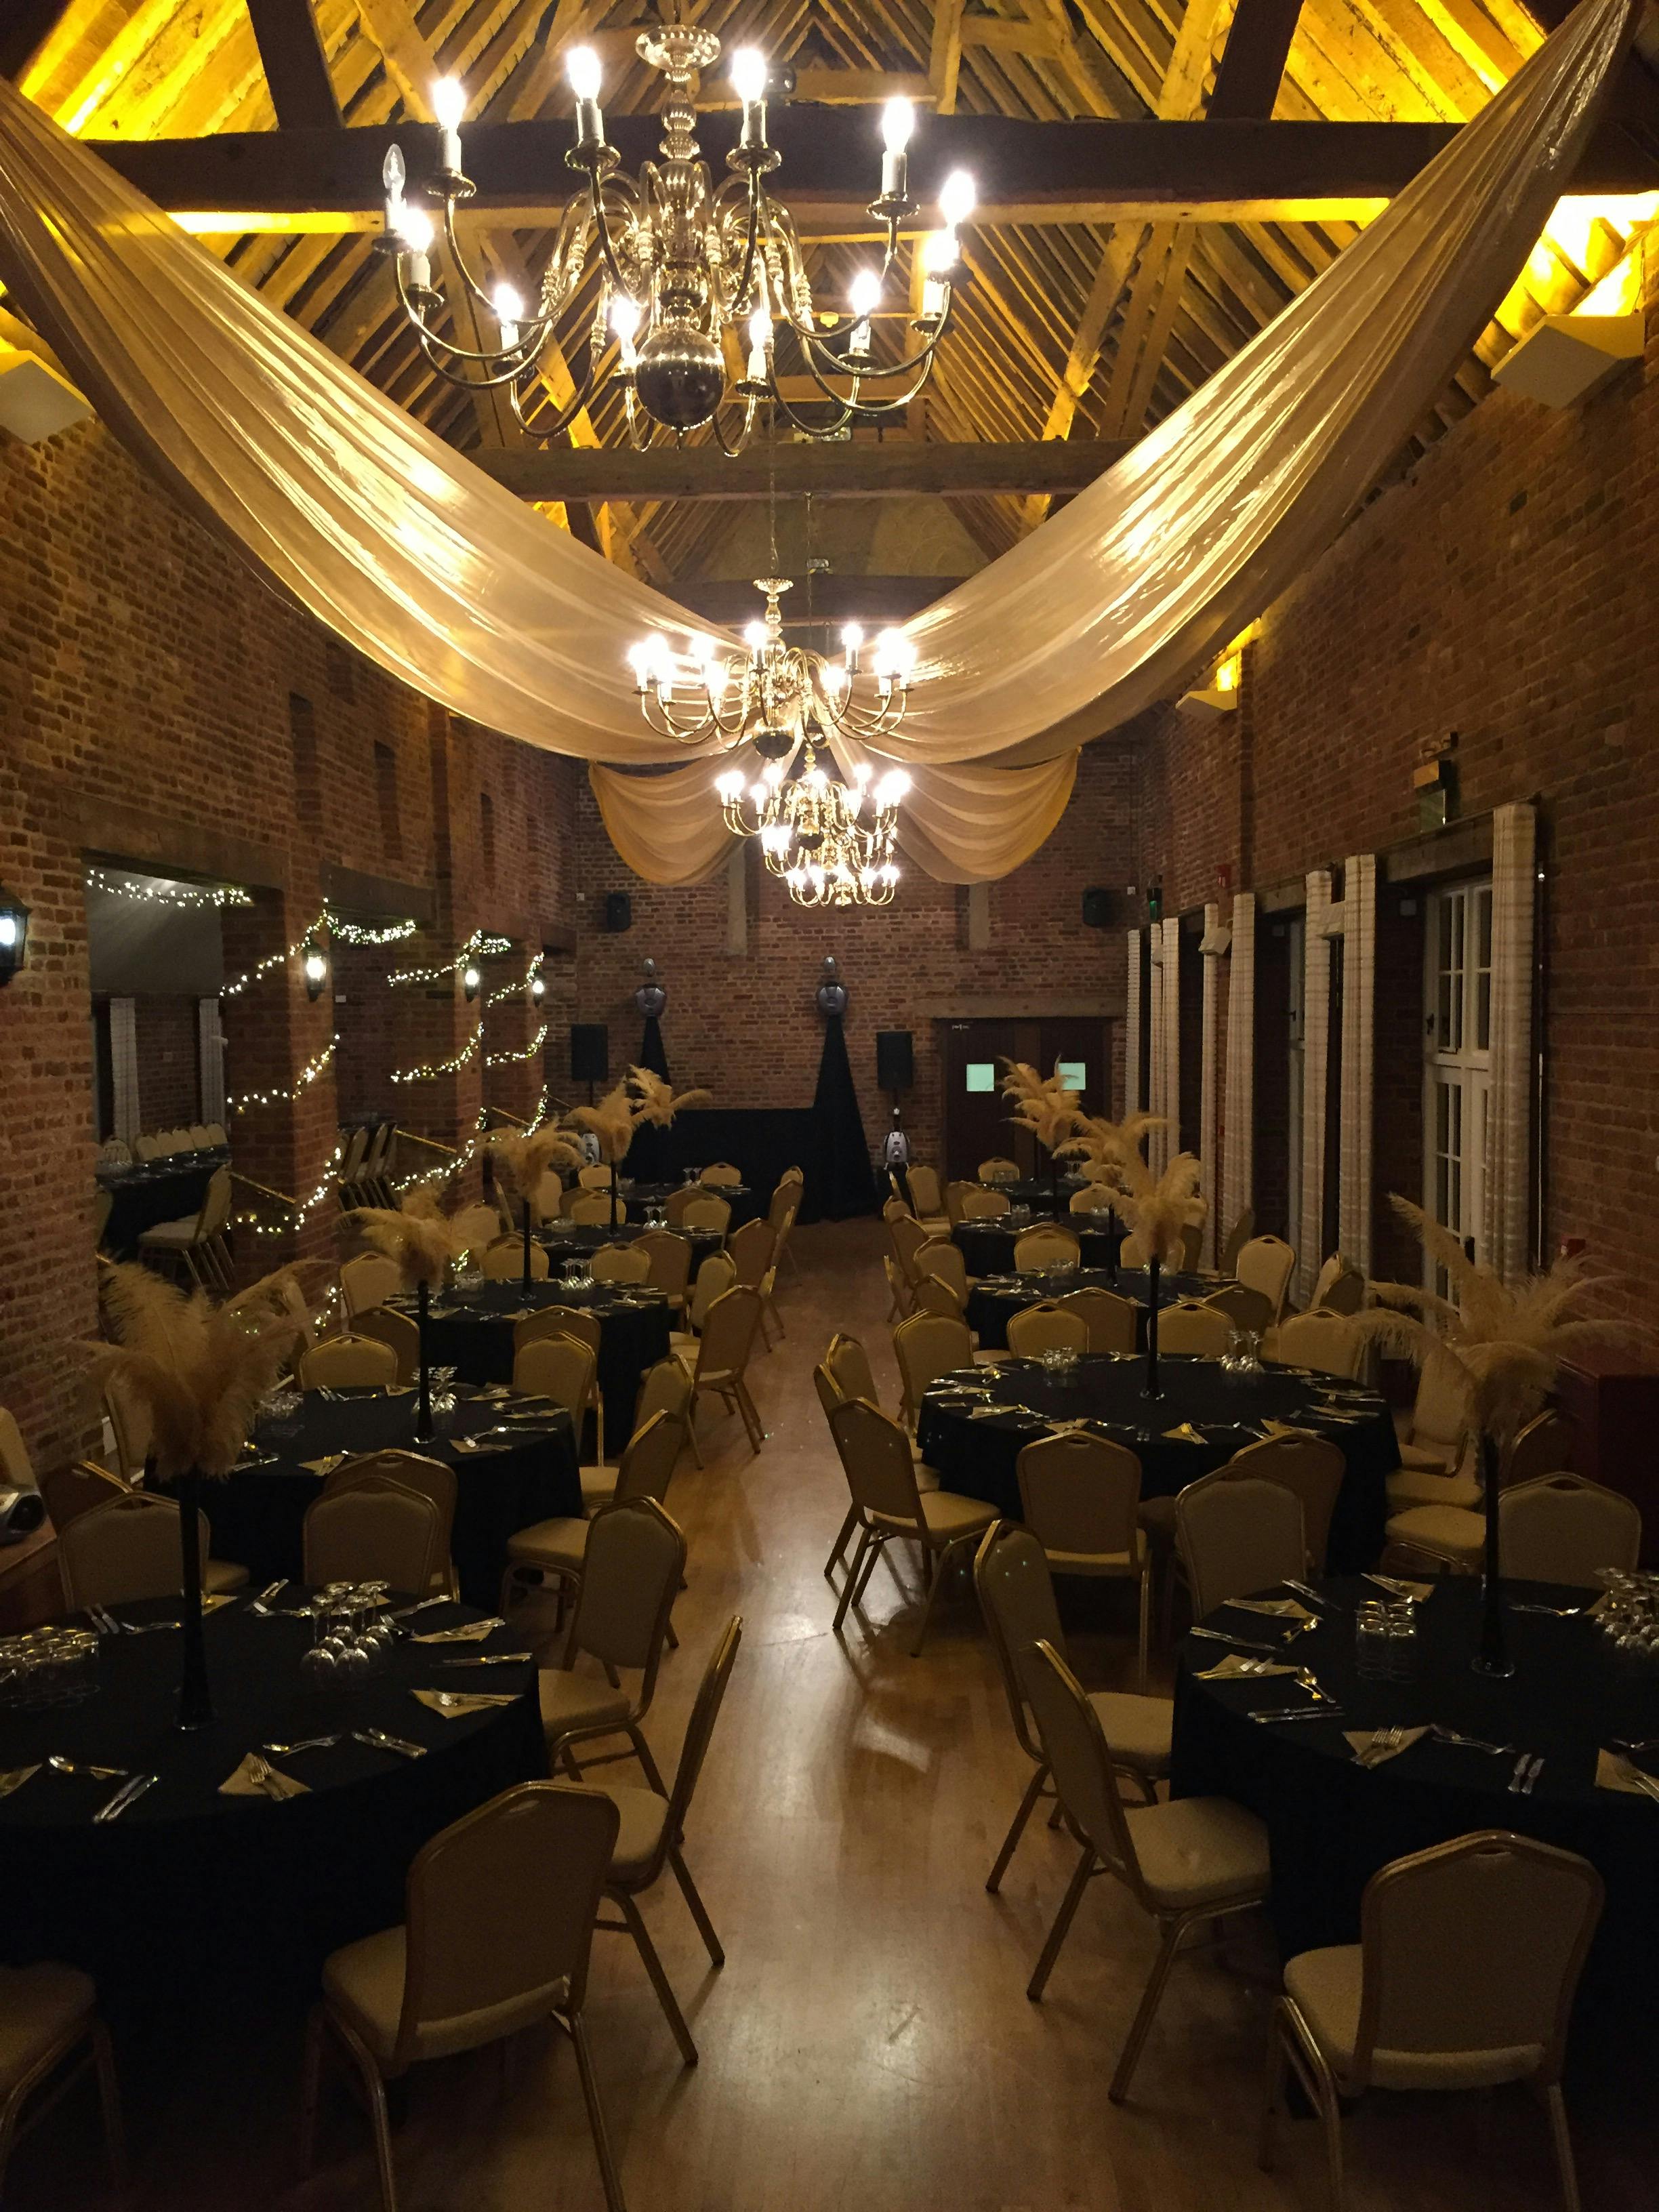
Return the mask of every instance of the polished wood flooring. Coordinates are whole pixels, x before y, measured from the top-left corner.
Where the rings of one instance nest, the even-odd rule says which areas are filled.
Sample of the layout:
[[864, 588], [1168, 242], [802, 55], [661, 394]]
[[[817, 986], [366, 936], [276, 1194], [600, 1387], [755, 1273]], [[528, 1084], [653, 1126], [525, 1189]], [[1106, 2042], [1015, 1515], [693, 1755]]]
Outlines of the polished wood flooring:
[[[885, 1389], [894, 1376], [874, 1223], [804, 1230], [782, 1298], [788, 1338], [750, 1371], [769, 1441], [751, 1457], [738, 1422], [704, 1411], [705, 1471], [684, 1464], [669, 1502], [690, 1538], [690, 1584], [648, 1734], [670, 1773], [687, 1706], [719, 1626], [740, 1611], [745, 1641], [690, 1825], [687, 1854], [729, 1956], [714, 1973], [672, 1884], [644, 1906], [702, 2051], [699, 2067], [684, 2070], [630, 1944], [598, 1938], [589, 2026], [631, 2212], [1310, 2212], [1325, 2200], [1313, 2128], [1290, 2128], [1279, 2173], [1262, 2176], [1253, 2156], [1272, 1963], [1261, 1941], [1176, 1969], [1127, 2106], [1112, 2108], [1104, 2085], [1152, 1955], [1146, 1923], [1109, 1881], [1092, 1885], [1042, 2005], [1027, 2002], [1024, 1983], [1073, 1861], [1072, 1847], [1036, 1824], [995, 1899], [982, 1881], [1026, 1774], [968, 1589], [951, 1595], [922, 1659], [908, 1656], [916, 1599], [883, 1567], [841, 1639], [820, 1566], [846, 1501], [810, 1376], [835, 1326], [865, 1335]], [[317, 2176], [300, 2184], [293, 2161], [300, 2025], [245, 1990], [239, 2017], [213, 2019], [185, 2048], [122, 2052], [140, 2212], [372, 2212], [377, 2200], [367, 2126], [337, 2086], [329, 2094]], [[568, 2047], [536, 2035], [520, 2039], [508, 2080], [491, 2052], [427, 2067], [412, 2079], [395, 2137], [404, 2212], [601, 2212], [602, 2198]], [[1350, 2212], [1529, 2212], [1557, 2203], [1543, 2120], [1519, 2091], [1491, 2100], [1373, 2099], [1350, 2124]], [[1569, 2087], [1586, 2212], [1659, 2212], [1659, 2107], [1650, 2074], [1613, 2060]], [[18, 2151], [7, 2194], [9, 2212], [56, 2212], [106, 2203], [89, 2104], [76, 2097]], [[1091, 1685], [1131, 1686], [1131, 1620], [1121, 1594], [1094, 1589], [1072, 1626], [1075, 1660]]]

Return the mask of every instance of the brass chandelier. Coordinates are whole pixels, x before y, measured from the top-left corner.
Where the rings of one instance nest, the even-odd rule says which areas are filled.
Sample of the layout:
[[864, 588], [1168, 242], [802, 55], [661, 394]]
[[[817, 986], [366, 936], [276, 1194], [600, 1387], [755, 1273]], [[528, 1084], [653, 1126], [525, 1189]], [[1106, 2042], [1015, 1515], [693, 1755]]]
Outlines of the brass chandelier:
[[715, 780], [727, 825], [736, 835], [757, 836], [766, 868], [783, 880], [793, 902], [808, 908], [884, 907], [892, 903], [901, 877], [894, 855], [899, 803], [910, 782], [903, 770], [891, 770], [873, 784], [872, 769], [860, 763], [849, 785], [824, 771], [809, 735], [793, 775], [784, 760], [772, 760], [745, 794], [742, 772], [729, 769]]
[[[629, 436], [637, 450], [708, 423], [728, 454], [744, 449], [764, 401], [794, 430], [813, 440], [839, 439], [853, 423], [878, 423], [902, 415], [926, 383], [951, 313], [952, 283], [960, 268], [958, 231], [975, 205], [972, 179], [953, 172], [940, 191], [940, 228], [924, 241], [922, 309], [908, 325], [916, 343], [899, 359], [877, 359], [872, 325], [897, 256], [900, 223], [917, 210], [908, 190], [907, 148], [915, 117], [908, 100], [890, 100], [884, 110], [881, 190], [867, 211], [886, 233], [883, 261], [854, 277], [845, 315], [825, 315], [816, 307], [793, 220], [764, 184], [782, 157], [767, 143], [766, 105], [772, 78], [765, 56], [748, 46], [732, 55], [730, 77], [743, 108], [740, 142], [726, 157], [729, 174], [715, 187], [697, 145], [690, 80], [720, 59], [720, 40], [708, 29], [675, 21], [640, 33], [635, 52], [668, 80], [660, 162], [646, 162], [637, 180], [619, 173], [620, 155], [605, 143], [598, 55], [584, 46], [568, 55], [566, 72], [575, 98], [575, 142], [564, 158], [587, 181], [564, 206], [536, 302], [526, 302], [507, 283], [485, 289], [466, 264], [456, 236], [455, 209], [477, 190], [461, 167], [465, 91], [453, 77], [435, 87], [432, 104], [441, 129], [439, 172], [429, 185], [439, 200], [449, 264], [471, 298], [493, 313], [499, 343], [468, 349], [435, 328], [447, 302], [432, 281], [433, 216], [405, 197], [406, 164], [395, 144], [384, 162], [387, 248], [395, 252], [398, 296], [428, 365], [451, 383], [474, 390], [504, 388], [516, 419], [538, 441], [560, 440], [605, 382], [621, 386]], [[547, 388], [538, 369], [597, 256], [600, 279], [581, 366], [571, 348], [574, 388], [565, 406], [526, 422], [524, 401]], [[780, 349], [790, 354], [814, 387], [811, 420], [785, 398], [777, 364]], [[729, 390], [724, 338], [735, 333], [746, 372]]]

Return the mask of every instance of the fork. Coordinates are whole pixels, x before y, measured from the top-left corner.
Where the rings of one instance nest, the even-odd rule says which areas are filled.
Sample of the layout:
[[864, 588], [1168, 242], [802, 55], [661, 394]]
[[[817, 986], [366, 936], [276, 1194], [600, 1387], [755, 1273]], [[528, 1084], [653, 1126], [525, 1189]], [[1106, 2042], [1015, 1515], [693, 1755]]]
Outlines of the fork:
[[1472, 1748], [1496, 1756], [1514, 1756], [1516, 1747], [1502, 1746], [1470, 1736], [1437, 1724], [1431, 1724], [1431, 1734], [1435, 1740], [1456, 1747]]
[[265, 1743], [259, 1747], [261, 1753], [276, 1757], [287, 1756], [308, 1750], [335, 1746], [342, 1740], [341, 1734], [325, 1735], [289, 1743]]
[[1381, 1763], [1401, 1748], [1405, 1733], [1404, 1726], [1394, 1725], [1373, 1734], [1372, 1742], [1358, 1755], [1358, 1763], [1368, 1766]]
[[95, 1778], [108, 1779], [130, 1777], [133, 1771], [113, 1765], [74, 1761], [62, 1754], [50, 1754], [46, 1762], [52, 1770], [62, 1774], [89, 1776]]
[[394, 1611], [392, 1617], [395, 1621], [407, 1620], [433, 1607], [455, 1602], [444, 1594], [423, 1599], [411, 1605]]

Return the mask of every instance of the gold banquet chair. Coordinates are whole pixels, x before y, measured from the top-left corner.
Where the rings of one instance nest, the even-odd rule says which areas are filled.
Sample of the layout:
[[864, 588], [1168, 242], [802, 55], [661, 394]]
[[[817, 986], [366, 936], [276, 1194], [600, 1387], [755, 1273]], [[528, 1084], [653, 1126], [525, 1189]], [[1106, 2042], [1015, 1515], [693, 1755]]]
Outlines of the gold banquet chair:
[[636, 1244], [612, 1244], [599, 1248], [591, 1256], [587, 1268], [594, 1281], [624, 1285], [641, 1285], [649, 1281], [651, 1269], [651, 1255], [641, 1252]]
[[1275, 1237], [1264, 1235], [1249, 1238], [1238, 1250], [1236, 1263], [1237, 1279], [1247, 1287], [1259, 1291], [1268, 1301], [1275, 1322], [1282, 1315], [1285, 1296], [1296, 1264], [1295, 1249]]
[[608, 1191], [613, 1176], [613, 1170], [610, 1164], [600, 1163], [584, 1164], [576, 1173], [576, 1188]]
[[629, 1249], [644, 1254], [647, 1262], [647, 1284], [665, 1294], [672, 1316], [684, 1314], [694, 1248], [687, 1237], [665, 1229], [646, 1231]]
[[1307, 1553], [1302, 1501], [1296, 1492], [1276, 1480], [1234, 1474], [1225, 1468], [1187, 1486], [1176, 1496], [1175, 1513], [1176, 1547], [1191, 1595], [1194, 1620], [1201, 1620], [1230, 1599], [1267, 1589], [1305, 1572]]
[[719, 1162], [701, 1169], [697, 1181], [705, 1186], [724, 1188], [741, 1188], [743, 1182], [742, 1173], [733, 1164]]
[[[682, 1363], [670, 1356], [659, 1360], [643, 1376], [635, 1405], [631, 1443], [656, 1413], [667, 1414], [680, 1423], [682, 1448], [688, 1434], [691, 1378]], [[616, 1496], [619, 1468], [601, 1463], [584, 1464], [580, 1472], [584, 1512], [590, 1516]]]
[[944, 1374], [974, 1365], [973, 1340], [965, 1321], [929, 1312], [917, 1312], [899, 1323], [891, 1334], [902, 1386], [901, 1419], [907, 1429], [915, 1432], [924, 1393], [933, 1380]]
[[1505, 1487], [1498, 1499], [1499, 1547], [1503, 1573], [1506, 1577], [1595, 1588], [1602, 1570], [1635, 1571], [1640, 1558], [1644, 1522], [1638, 1508], [1627, 1496], [1564, 1471]]
[[[170, 1498], [137, 1491], [115, 1496], [78, 1514], [58, 1531], [57, 1558], [65, 1605], [70, 1611], [120, 1606], [148, 1599], [179, 1598], [182, 1593], [179, 1507]], [[209, 1558], [210, 1529], [206, 1514], [198, 1514], [198, 1552], [204, 1594], [217, 1595], [240, 1589], [249, 1581], [246, 1566]]]
[[326, 1489], [307, 1510], [302, 1525], [302, 1576], [313, 1587], [333, 1582], [385, 1581], [394, 1590], [425, 1595], [447, 1564], [442, 1511], [431, 1496], [407, 1483], [377, 1473], [362, 1474], [339, 1489]]
[[1006, 1325], [1007, 1351], [1018, 1358], [1036, 1358], [1051, 1350], [1081, 1355], [1089, 1349], [1087, 1322], [1085, 1317], [1054, 1304], [1040, 1303], [1011, 1314]]
[[398, 1383], [398, 1356], [389, 1343], [365, 1336], [344, 1335], [321, 1340], [301, 1355], [295, 1370], [302, 1390], [377, 1386], [391, 1389]]
[[343, 1460], [325, 1476], [320, 1496], [326, 1498], [362, 1483], [397, 1485], [426, 1498], [439, 1513], [438, 1565], [428, 1588], [455, 1597], [459, 1592], [450, 1549], [458, 1498], [458, 1480], [454, 1468], [447, 1463], [409, 1449], [395, 1447], [366, 1452]]
[[126, 2185], [125, 2138], [118, 2087], [108, 2033], [97, 2010], [96, 1991], [90, 1976], [70, 1966], [40, 1960], [23, 1966], [0, 1966], [0, 2018], [5, 2025], [0, 2039], [0, 2189], [15, 2143], [92, 2070], [95, 2075], [100, 2103], [106, 2157], [113, 2187], [124, 2194]]
[[417, 1380], [420, 1361], [420, 1334], [417, 1323], [405, 1314], [389, 1308], [379, 1307], [358, 1313], [353, 1319], [352, 1334], [359, 1340], [372, 1339], [391, 1348], [396, 1362], [395, 1382], [398, 1387], [406, 1387]]
[[1574, 2212], [1580, 2203], [1561, 2082], [1573, 1997], [1606, 1894], [1601, 1875], [1583, 1857], [1502, 1830], [1474, 1832], [1390, 1863], [1370, 1878], [1363, 1894], [1359, 1943], [1302, 1951], [1285, 1966], [1285, 1991], [1273, 2014], [1259, 2163], [1271, 2172], [1286, 2069], [1292, 2070], [1323, 2125], [1331, 2212], [1344, 2212], [1342, 2105], [1376, 2087], [1400, 2091], [1487, 2091], [1504, 2082], [1525, 2081], [1547, 2111], [1563, 2201]]
[[522, 1782], [442, 1832], [422, 1848], [407, 1875], [405, 1922], [336, 1950], [324, 1964], [322, 2000], [313, 2014], [304, 2052], [301, 2159], [303, 2172], [312, 2171], [323, 2056], [331, 2042], [351, 2064], [367, 2094], [374, 2132], [382, 2212], [398, 2212], [386, 2085], [418, 2063], [478, 2048], [550, 2018], [572, 2041], [609, 2212], [626, 2212], [586, 2039], [584, 2008], [593, 1927], [621, 1822], [617, 1805], [602, 1792], [560, 1782]]
[[[1482, 1486], [1476, 1480], [1471, 1505], [1417, 1505], [1390, 1515], [1385, 1531], [1389, 1549], [1418, 1555], [1454, 1572], [1472, 1573], [1480, 1568], [1485, 1538]], [[1500, 1494], [1510, 1487], [1565, 1470], [1572, 1455], [1573, 1437], [1570, 1425], [1557, 1413], [1547, 1409], [1535, 1416], [1516, 1433], [1502, 1452], [1498, 1477]]]
[[1113, 1753], [1097, 1712], [1054, 1648], [1043, 1639], [1018, 1656], [1018, 1673], [1068, 1828], [1082, 1852], [1027, 1989], [1029, 1997], [1040, 2000], [1090, 1878], [1103, 1872], [1118, 1880], [1158, 1926], [1159, 1949], [1107, 2093], [1114, 2103], [1124, 2100], [1170, 1972], [1186, 1936], [1193, 1928], [1260, 1908], [1270, 1893], [1268, 1832], [1255, 1816], [1224, 1797], [1186, 1797], [1133, 1808], [1125, 1806], [1115, 1786]]
[[726, 1233], [729, 1228], [732, 1211], [729, 1202], [711, 1190], [702, 1194], [695, 1194], [679, 1208], [674, 1217], [675, 1225], [690, 1230]]
[[896, 1536], [920, 1546], [926, 1563], [928, 1594], [910, 1656], [920, 1656], [949, 1562], [996, 1520], [995, 1510], [981, 1501], [943, 1490], [921, 1490], [910, 1442], [902, 1427], [869, 1402], [856, 1398], [829, 1409], [830, 1425], [858, 1516], [860, 1539], [842, 1589], [833, 1626], [839, 1633], [849, 1607], [861, 1599], [881, 1551]]
[[580, 1225], [609, 1224], [612, 1216], [612, 1201], [608, 1191], [595, 1191], [577, 1185], [567, 1193], [562, 1206], [562, 1217]]
[[1389, 1507], [1398, 1513], [1422, 1504], [1472, 1509], [1480, 1504], [1481, 1486], [1475, 1467], [1468, 1399], [1461, 1384], [1461, 1365], [1447, 1352], [1431, 1352], [1419, 1369], [1408, 1435], [1400, 1442], [1401, 1469], [1387, 1477]]
[[1279, 1364], [1311, 1369], [1340, 1379], [1357, 1380], [1364, 1374], [1369, 1342], [1350, 1320], [1334, 1312], [1311, 1311], [1289, 1317], [1278, 1325], [1270, 1357]]
[[[565, 1584], [579, 1583], [584, 1572], [587, 1546], [597, 1519], [556, 1516], [518, 1530], [508, 1539], [501, 1604], [504, 1613], [515, 1601], [550, 1577]], [[657, 1411], [636, 1428], [615, 1472], [611, 1504], [648, 1497], [663, 1506], [684, 1441], [684, 1421], [678, 1415]]]
[[[860, 1340], [838, 1331], [826, 1351], [824, 1360], [814, 1370], [814, 1382], [826, 1419], [842, 1400], [858, 1398], [880, 1408], [881, 1400], [866, 1348]], [[860, 1526], [858, 1504], [851, 1501], [823, 1571], [832, 1584], [834, 1567], [844, 1562], [845, 1547]], [[916, 1468], [919, 1488], [938, 1488], [938, 1474], [922, 1460], [919, 1448], [912, 1439], [909, 1446]]]
[[[526, 1348], [534, 1343], [567, 1339], [586, 1346], [592, 1355], [594, 1368], [586, 1403], [595, 1413], [597, 1458], [602, 1464], [605, 1453], [604, 1398], [598, 1377], [598, 1364], [602, 1342], [602, 1324], [598, 1315], [587, 1310], [556, 1305], [541, 1308], [519, 1320], [514, 1326], [514, 1388], [522, 1388], [518, 1380], [518, 1359]], [[576, 1443], [579, 1455], [582, 1445], [582, 1415], [572, 1412], [577, 1428]]]
[[1024, 1232], [1015, 1242], [1013, 1259], [1016, 1272], [1037, 1271], [1080, 1264], [1080, 1244], [1072, 1231], [1056, 1224], [1042, 1224]]
[[1133, 1354], [1137, 1346], [1137, 1307], [1131, 1301], [1098, 1286], [1092, 1285], [1063, 1294], [1054, 1304], [1057, 1310], [1079, 1316], [1085, 1322], [1087, 1352], [1098, 1354]]
[[970, 1185], [963, 1190], [961, 1203], [961, 1218], [965, 1222], [988, 1219], [1006, 1215], [1011, 1211], [1011, 1202], [1006, 1192]]
[[939, 1275], [929, 1273], [922, 1275], [914, 1287], [911, 1303], [912, 1311], [960, 1318], [964, 1315], [963, 1301], [948, 1281]]
[[1146, 1691], [1152, 1581], [1152, 1549], [1137, 1519], [1142, 1480], [1142, 1465], [1133, 1451], [1101, 1437], [1074, 1431], [1040, 1438], [1020, 1450], [1016, 1468], [1024, 1524], [1041, 1544], [1050, 1573], [1133, 1582], [1138, 1591], [1137, 1691], [1143, 1695]]
[[691, 1391], [687, 1420], [695, 1443], [695, 1415], [698, 1398], [712, 1391], [729, 1410], [739, 1414], [752, 1449], [757, 1455], [765, 1440], [765, 1431], [746, 1383], [746, 1369], [760, 1326], [763, 1303], [758, 1291], [735, 1285], [715, 1298], [709, 1307], [694, 1354], [676, 1346], [673, 1352], [691, 1375]]
[[[609, 1764], [629, 1756], [627, 1752], [605, 1753], [578, 1765], [575, 1747], [624, 1735], [654, 1791], [667, 1794], [641, 1725], [653, 1702], [664, 1645], [671, 1635], [670, 1615], [683, 1580], [687, 1549], [682, 1531], [655, 1498], [642, 1496], [614, 1503], [595, 1513], [589, 1531], [575, 1607], [558, 1667], [537, 1674], [540, 1714], [550, 1762], [578, 1778], [586, 1765]], [[577, 1660], [586, 1655], [605, 1670], [603, 1681], [575, 1672]], [[617, 1682], [621, 1669], [638, 1673], [639, 1685], [631, 1695]]]
[[930, 1165], [912, 1163], [905, 1171], [912, 1204], [920, 1225], [931, 1236], [947, 1236], [951, 1224], [937, 1170]]
[[1301, 1503], [1309, 1571], [1316, 1576], [1324, 1572], [1330, 1525], [1347, 1467], [1340, 1449], [1329, 1438], [1308, 1432], [1271, 1437], [1240, 1449], [1220, 1471], [1231, 1478], [1250, 1477], [1277, 1482], [1295, 1493]]
[[[484, 1250], [478, 1264], [483, 1279], [494, 1281], [521, 1281], [524, 1269], [524, 1249], [521, 1234], [515, 1234], [497, 1237]], [[530, 1270], [532, 1281], [547, 1280], [550, 1273], [549, 1255], [544, 1247], [533, 1242], [530, 1249]]]
[[1158, 1341], [1160, 1352], [1218, 1360], [1229, 1350], [1234, 1326], [1227, 1315], [1206, 1304], [1176, 1304], [1161, 1310], [1158, 1316]]
[[381, 1306], [402, 1289], [402, 1273], [398, 1263], [389, 1257], [376, 1252], [364, 1252], [342, 1263], [339, 1272], [343, 1313], [348, 1325], [359, 1313]]

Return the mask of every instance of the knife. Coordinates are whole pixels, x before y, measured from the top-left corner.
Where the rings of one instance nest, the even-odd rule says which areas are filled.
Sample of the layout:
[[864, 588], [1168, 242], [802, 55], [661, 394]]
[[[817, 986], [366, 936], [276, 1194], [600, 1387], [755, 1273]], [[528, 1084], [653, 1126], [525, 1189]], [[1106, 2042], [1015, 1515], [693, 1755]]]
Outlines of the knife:
[[1278, 1656], [1284, 1647], [1279, 1644], [1271, 1644], [1251, 1640], [1203, 1627], [1195, 1627], [1188, 1632], [1192, 1638], [1221, 1642], [1231, 1647]]
[[160, 1778], [155, 1774], [137, 1775], [123, 1784], [92, 1816], [94, 1822], [102, 1823], [118, 1819]]

